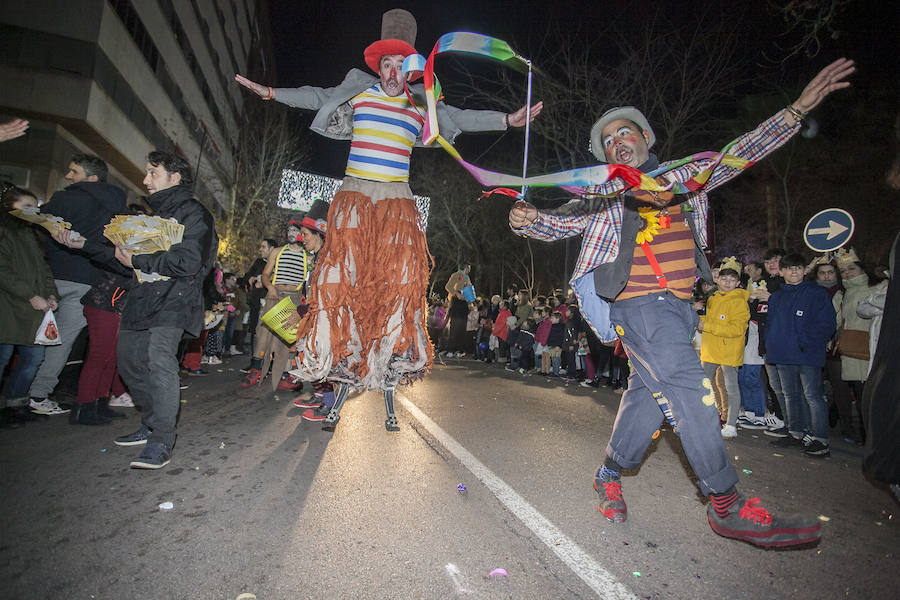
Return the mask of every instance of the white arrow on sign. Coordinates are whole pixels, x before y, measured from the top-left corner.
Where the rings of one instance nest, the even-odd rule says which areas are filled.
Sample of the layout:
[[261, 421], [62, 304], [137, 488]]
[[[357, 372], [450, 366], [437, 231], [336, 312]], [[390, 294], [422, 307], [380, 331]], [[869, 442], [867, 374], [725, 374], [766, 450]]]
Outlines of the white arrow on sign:
[[848, 227], [829, 219], [829, 223], [828, 227], [815, 228], [808, 231], [808, 235], [818, 235], [827, 234], [826, 240], [830, 240], [834, 238], [848, 230]]

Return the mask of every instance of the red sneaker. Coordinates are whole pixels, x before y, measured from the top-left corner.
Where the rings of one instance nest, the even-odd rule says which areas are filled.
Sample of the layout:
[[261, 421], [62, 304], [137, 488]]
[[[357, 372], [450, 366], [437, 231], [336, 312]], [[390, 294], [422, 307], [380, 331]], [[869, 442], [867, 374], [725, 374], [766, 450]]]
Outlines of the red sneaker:
[[262, 375], [261, 370], [253, 368], [251, 368], [248, 372], [245, 378], [240, 385], [243, 387], [250, 387], [259, 383], [261, 379]]
[[600, 502], [598, 509], [609, 521], [617, 523], [625, 522], [627, 519], [627, 508], [621, 492], [621, 482], [617, 480], [606, 482], [595, 476], [593, 484], [595, 491], [599, 494]]
[[[329, 409], [325, 409], [324, 412], [318, 409], [309, 408], [301, 415], [302, 419], [310, 421], [317, 422], [325, 421]], [[324, 409], [322, 405], [320, 409]]]
[[287, 390], [294, 391], [302, 389], [303, 385], [302, 381], [295, 380], [291, 377], [281, 379], [276, 389], [283, 390]]
[[731, 509], [726, 517], [719, 517], [711, 501], [708, 507], [708, 520], [713, 531], [722, 536], [740, 540], [762, 547], [783, 547], [817, 542], [821, 536], [822, 523], [817, 517], [796, 515], [776, 517], [760, 505], [760, 500], [757, 496], [745, 501], [740, 495], [737, 501]]

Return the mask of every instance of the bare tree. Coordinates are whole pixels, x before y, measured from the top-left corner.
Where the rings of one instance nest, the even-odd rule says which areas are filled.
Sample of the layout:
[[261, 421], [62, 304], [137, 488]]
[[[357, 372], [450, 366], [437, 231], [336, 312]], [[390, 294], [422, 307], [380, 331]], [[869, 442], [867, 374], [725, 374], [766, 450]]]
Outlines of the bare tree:
[[234, 267], [245, 266], [252, 258], [259, 240], [269, 232], [282, 213], [276, 204], [283, 169], [296, 168], [306, 155], [301, 141], [305, 133], [286, 107], [274, 103], [265, 105], [250, 101], [246, 106], [244, 120], [234, 151], [234, 170], [231, 176], [232, 185], [228, 189], [228, 205], [223, 216], [216, 224], [220, 239], [220, 258]]

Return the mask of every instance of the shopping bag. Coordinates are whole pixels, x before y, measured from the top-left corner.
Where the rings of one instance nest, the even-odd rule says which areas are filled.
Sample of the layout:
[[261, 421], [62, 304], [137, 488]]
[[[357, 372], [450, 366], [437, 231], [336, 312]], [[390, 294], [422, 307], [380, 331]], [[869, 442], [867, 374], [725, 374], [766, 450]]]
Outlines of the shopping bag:
[[41, 323], [37, 330], [34, 343], [38, 345], [60, 345], [61, 341], [55, 317], [52, 310], [47, 310]]

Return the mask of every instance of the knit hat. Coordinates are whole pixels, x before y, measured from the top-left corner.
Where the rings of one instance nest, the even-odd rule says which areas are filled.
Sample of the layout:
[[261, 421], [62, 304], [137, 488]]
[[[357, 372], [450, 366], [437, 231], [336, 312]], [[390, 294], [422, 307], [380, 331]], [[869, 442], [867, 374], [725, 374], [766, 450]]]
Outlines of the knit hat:
[[610, 162], [606, 156], [602, 138], [602, 132], [606, 125], [613, 121], [622, 119], [631, 121], [638, 125], [641, 131], [647, 131], [649, 136], [648, 144], [648, 148], [652, 147], [656, 140], [655, 134], [645, 116], [639, 110], [632, 106], [626, 106], [624, 107], [616, 107], [605, 112], [594, 124], [591, 129], [590, 136], [590, 150], [597, 159], [606, 162]]
[[374, 42], [365, 49], [364, 54], [365, 62], [375, 73], [379, 73], [379, 63], [383, 55], [401, 55], [405, 58], [412, 54], [417, 54], [414, 47], [417, 31], [417, 22], [411, 13], [402, 9], [393, 9], [383, 13], [382, 20], [381, 40]]
[[316, 199], [300, 223], [300, 225], [312, 231], [316, 231], [325, 236], [326, 230], [327, 216], [330, 206], [328, 202], [320, 199]]

